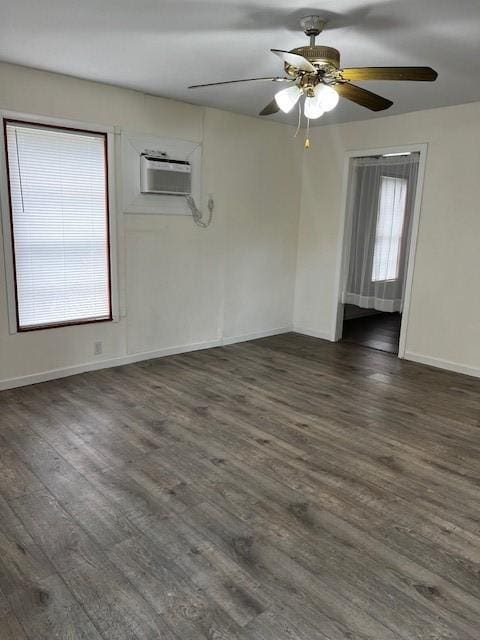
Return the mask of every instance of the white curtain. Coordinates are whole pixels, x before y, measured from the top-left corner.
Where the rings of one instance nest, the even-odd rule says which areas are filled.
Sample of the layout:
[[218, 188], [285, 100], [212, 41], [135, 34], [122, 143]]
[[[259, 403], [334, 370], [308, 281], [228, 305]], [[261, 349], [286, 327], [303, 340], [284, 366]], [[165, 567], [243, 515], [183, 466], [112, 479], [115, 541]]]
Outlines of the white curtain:
[[349, 179], [347, 207], [349, 226], [347, 230], [347, 247], [349, 241], [349, 259], [342, 299], [344, 303], [386, 312], [402, 311], [409, 242], [418, 172], [419, 153], [412, 153], [408, 155], [356, 158], [352, 160]]

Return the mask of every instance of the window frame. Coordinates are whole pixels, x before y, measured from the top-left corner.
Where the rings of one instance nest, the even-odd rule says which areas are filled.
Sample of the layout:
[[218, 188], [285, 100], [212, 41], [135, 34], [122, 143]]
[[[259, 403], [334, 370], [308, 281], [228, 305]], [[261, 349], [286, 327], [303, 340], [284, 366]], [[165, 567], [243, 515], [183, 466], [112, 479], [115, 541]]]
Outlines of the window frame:
[[[1, 154], [0, 197], [5, 270], [9, 331], [10, 335], [67, 327], [119, 321], [118, 293], [117, 242], [115, 195], [115, 179], [113, 163], [114, 155], [114, 131], [113, 127], [7, 111], [1, 110], [0, 115], [0, 140]], [[108, 273], [109, 283], [110, 312], [108, 318], [95, 318], [44, 324], [36, 326], [20, 327], [18, 309], [18, 300], [11, 193], [9, 174], [7, 140], [6, 132], [8, 124], [22, 124], [67, 131], [100, 135], [104, 138], [106, 187], [105, 191], [107, 224]]]

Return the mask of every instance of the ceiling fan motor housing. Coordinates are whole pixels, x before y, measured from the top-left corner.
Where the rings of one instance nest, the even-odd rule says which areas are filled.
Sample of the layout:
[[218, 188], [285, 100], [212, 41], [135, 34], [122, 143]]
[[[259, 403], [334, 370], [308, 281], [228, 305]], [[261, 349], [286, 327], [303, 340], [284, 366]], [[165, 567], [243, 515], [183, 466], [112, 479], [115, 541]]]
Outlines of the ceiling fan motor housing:
[[307, 58], [310, 62], [321, 67], [326, 66], [330, 66], [338, 69], [340, 64], [340, 54], [338, 50], [332, 47], [320, 46], [302, 46], [304, 47], [293, 48], [290, 52]]

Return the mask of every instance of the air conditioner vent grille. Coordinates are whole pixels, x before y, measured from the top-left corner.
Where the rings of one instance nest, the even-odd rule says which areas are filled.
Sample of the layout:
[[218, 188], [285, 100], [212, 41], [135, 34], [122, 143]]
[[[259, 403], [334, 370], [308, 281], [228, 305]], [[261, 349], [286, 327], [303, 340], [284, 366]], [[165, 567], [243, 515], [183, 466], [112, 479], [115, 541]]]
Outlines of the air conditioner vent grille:
[[180, 160], [174, 160], [162, 158], [153, 158], [150, 156], [141, 156], [141, 194], [187, 195], [191, 194], [191, 166], [188, 161]]

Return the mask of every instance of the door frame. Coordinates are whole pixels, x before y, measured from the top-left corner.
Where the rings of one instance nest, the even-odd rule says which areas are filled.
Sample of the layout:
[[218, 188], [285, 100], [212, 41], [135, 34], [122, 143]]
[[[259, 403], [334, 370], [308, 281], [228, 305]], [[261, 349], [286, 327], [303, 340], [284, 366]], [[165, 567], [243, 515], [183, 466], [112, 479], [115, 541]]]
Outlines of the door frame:
[[333, 314], [331, 330], [331, 341], [338, 341], [342, 338], [343, 322], [343, 309], [344, 305], [341, 300], [342, 292], [349, 260], [349, 245], [346, 241], [348, 237], [347, 230], [351, 221], [347, 214], [348, 194], [351, 160], [358, 157], [377, 156], [392, 153], [418, 152], [420, 154], [417, 181], [417, 186], [413, 210], [411, 236], [408, 251], [408, 259], [405, 283], [405, 291], [399, 345], [398, 357], [403, 358], [405, 356], [413, 279], [419, 226], [421, 211], [428, 143], [404, 145], [356, 150], [346, 152], [344, 159], [340, 219], [340, 227], [337, 252], [337, 260], [335, 276]]

